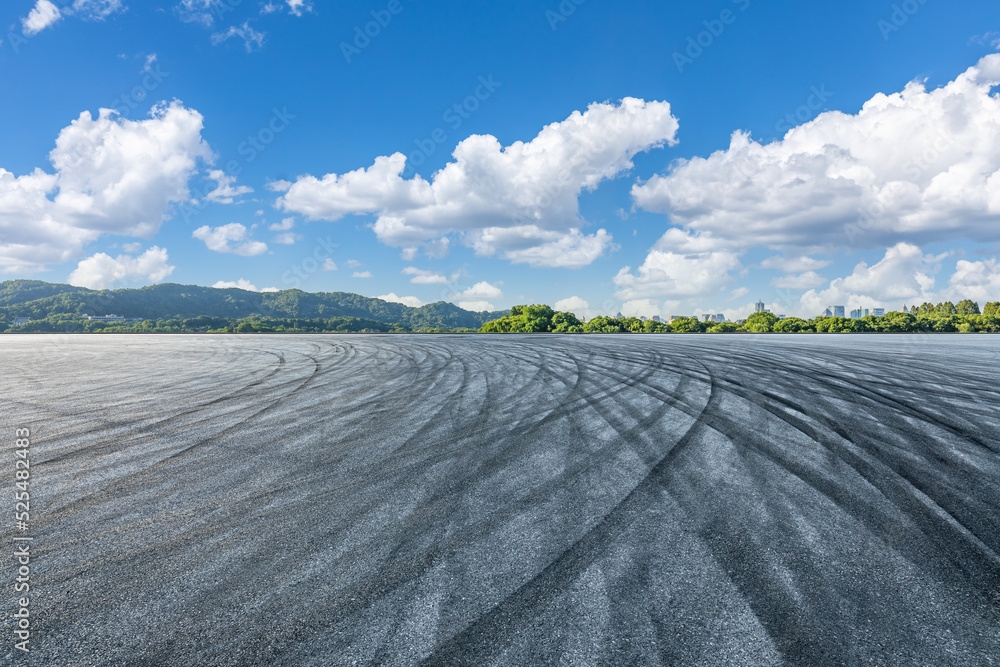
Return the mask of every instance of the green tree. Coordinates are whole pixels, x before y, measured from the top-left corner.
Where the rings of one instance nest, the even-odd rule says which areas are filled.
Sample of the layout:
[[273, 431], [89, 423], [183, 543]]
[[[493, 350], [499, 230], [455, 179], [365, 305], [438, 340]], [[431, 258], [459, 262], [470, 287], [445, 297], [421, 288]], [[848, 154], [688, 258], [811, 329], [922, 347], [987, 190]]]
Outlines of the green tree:
[[671, 330], [676, 333], [702, 333], [706, 331], [706, 325], [695, 318], [681, 317], [673, 320], [670, 324]]
[[989, 302], [984, 306], [982, 314], [987, 317], [991, 318], [1000, 316], [1000, 302]]
[[917, 330], [917, 318], [911, 314], [899, 312], [891, 312], [878, 319], [877, 317], [876, 327], [878, 331], [895, 333], [910, 332]]
[[753, 333], [769, 333], [773, 331], [776, 323], [780, 321], [778, 317], [772, 313], [762, 312], [758, 312], [749, 316], [742, 327], [743, 330]]
[[957, 314], [957, 309], [954, 303], [950, 301], [946, 301], [936, 306], [935, 311], [936, 314], [951, 315]]
[[598, 316], [587, 322], [584, 326], [584, 331], [588, 333], [627, 333], [628, 331], [623, 325], [622, 321], [615, 318], [603, 316]]
[[813, 332], [814, 328], [807, 322], [799, 318], [791, 317], [776, 322], [773, 326], [773, 331], [777, 333], [794, 333]]
[[981, 315], [978, 303], [968, 299], [964, 299], [955, 306], [958, 315]]
[[582, 323], [579, 320], [573, 313], [560, 312], [556, 312], [551, 319], [552, 327], [552, 331], [558, 333], [578, 333], [583, 331]]

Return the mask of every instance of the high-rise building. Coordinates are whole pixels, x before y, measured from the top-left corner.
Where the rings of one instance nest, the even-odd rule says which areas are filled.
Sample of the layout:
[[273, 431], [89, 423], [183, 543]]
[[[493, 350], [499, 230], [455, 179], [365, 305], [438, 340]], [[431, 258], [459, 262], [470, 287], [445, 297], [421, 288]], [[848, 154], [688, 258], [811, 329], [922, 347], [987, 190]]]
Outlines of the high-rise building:
[[766, 312], [765, 309], [765, 303], [762, 301], [758, 301], [755, 305], [755, 312], [757, 313]]
[[872, 309], [872, 315], [875, 317], [883, 317], [885, 314], [885, 309], [883, 308], [876, 308]]
[[851, 311], [850, 312], [850, 319], [861, 319], [863, 316], [863, 311], [860, 307]]
[[827, 317], [825, 318], [833, 317], [833, 312], [830, 307], [827, 307], [823, 312], [820, 317]]
[[651, 317], [652, 321], [658, 322], [662, 322], [661, 316], [655, 315]]
[[833, 306], [832, 308], [833, 312], [833, 316], [836, 317], [844, 318], [846, 310], [844, 306]]

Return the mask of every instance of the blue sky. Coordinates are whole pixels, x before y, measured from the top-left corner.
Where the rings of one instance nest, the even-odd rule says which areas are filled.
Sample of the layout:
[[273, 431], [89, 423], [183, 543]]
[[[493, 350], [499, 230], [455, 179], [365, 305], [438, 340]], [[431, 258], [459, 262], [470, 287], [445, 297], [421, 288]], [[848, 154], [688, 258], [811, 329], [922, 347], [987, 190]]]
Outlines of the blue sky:
[[809, 3], [745, 0], [684, 3], [374, 1], [330, 4], [297, 0], [182, 0], [138, 3], [132, 0], [13, 0], [3, 5], [0, 73], [0, 275], [115, 288], [166, 282], [354, 292], [417, 304], [445, 299], [475, 310], [529, 302], [559, 303], [585, 316], [606, 313], [660, 315], [720, 312], [738, 318], [760, 297], [776, 312], [813, 316], [829, 304], [888, 307], [943, 298], [1000, 299], [1000, 96], [1000, 9], [994, 1]]

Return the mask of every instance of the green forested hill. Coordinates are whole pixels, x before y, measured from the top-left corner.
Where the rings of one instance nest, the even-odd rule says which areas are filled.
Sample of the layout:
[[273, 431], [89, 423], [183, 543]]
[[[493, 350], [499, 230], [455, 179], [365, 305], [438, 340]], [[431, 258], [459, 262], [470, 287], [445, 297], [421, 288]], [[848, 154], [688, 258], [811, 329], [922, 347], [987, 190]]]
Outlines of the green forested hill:
[[341, 318], [354, 318], [385, 323], [413, 331], [430, 330], [478, 329], [485, 322], [505, 315], [507, 311], [472, 313], [444, 301], [416, 308], [350, 293], [309, 293], [299, 290], [288, 290], [272, 293], [259, 293], [236, 289], [220, 289], [172, 284], [163, 284], [134, 289], [106, 290], [101, 291], [31, 280], [13, 280], [0, 283], [0, 321], [7, 324], [15, 317], [28, 317], [34, 320], [52, 319], [56, 316], [106, 315], [111, 314], [160, 321], [207, 317], [234, 320], [254, 317], [261, 318], [307, 320]]

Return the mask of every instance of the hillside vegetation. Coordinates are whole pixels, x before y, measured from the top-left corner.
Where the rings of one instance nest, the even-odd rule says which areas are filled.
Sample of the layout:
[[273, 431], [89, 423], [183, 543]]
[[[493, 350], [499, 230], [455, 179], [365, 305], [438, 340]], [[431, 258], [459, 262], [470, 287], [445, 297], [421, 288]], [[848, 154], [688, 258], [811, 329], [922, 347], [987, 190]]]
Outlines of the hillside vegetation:
[[[485, 322], [505, 315], [506, 311], [472, 313], [444, 301], [416, 308], [350, 293], [310, 293], [295, 289], [269, 293], [169, 284], [130, 289], [96, 291], [78, 287], [27, 280], [0, 282], [0, 327], [8, 330], [15, 317], [29, 317], [33, 322], [15, 331], [28, 332], [80, 331], [354, 331], [370, 330], [407, 332], [476, 330]], [[142, 323], [107, 323], [86, 321], [85, 315], [110, 315], [143, 319]]]

